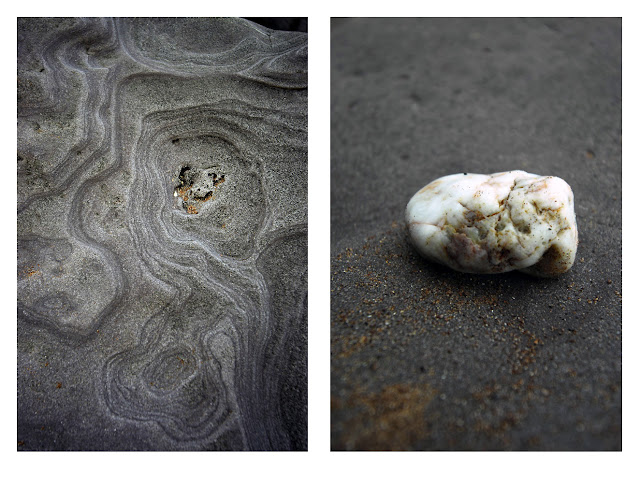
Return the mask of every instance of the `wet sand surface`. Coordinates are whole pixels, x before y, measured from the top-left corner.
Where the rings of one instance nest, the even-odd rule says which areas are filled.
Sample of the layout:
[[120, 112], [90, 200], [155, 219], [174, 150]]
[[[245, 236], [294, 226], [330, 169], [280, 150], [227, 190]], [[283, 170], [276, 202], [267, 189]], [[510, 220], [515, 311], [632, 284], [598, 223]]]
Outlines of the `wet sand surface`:
[[[331, 445], [333, 450], [621, 450], [621, 339], [622, 329], [621, 222], [621, 22], [615, 19], [333, 19], [332, 23], [331, 140]], [[485, 174], [516, 169], [564, 178], [573, 188], [580, 243], [574, 268], [557, 279], [537, 279], [518, 272], [496, 275], [461, 274], [423, 260], [409, 243], [403, 219], [405, 205], [418, 189], [440, 176], [464, 172]]]

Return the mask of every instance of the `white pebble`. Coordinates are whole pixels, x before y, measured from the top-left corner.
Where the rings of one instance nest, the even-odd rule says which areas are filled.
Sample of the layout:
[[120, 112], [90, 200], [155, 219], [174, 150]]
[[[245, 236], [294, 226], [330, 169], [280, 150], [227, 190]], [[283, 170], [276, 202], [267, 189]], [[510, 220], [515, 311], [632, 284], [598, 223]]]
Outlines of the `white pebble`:
[[475, 273], [498, 273], [516, 270], [542, 277], [557, 276], [569, 270], [574, 263], [578, 241], [578, 234], [571, 187], [559, 177], [532, 175], [523, 171], [510, 171], [491, 175], [469, 174], [456, 174], [437, 179], [417, 192], [408, 203], [405, 218], [413, 244], [424, 257], [462, 272]]

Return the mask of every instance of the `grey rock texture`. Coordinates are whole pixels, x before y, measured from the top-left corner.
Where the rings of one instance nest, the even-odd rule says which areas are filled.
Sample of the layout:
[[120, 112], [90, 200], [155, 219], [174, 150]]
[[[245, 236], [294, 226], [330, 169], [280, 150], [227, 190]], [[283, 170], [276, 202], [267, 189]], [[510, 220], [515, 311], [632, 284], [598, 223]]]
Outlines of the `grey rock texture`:
[[244, 19], [52, 19], [18, 18], [18, 450], [305, 450], [307, 446], [307, 33], [272, 30]]
[[[331, 80], [331, 366], [332, 450], [621, 450], [621, 289], [621, 19], [334, 19], [332, 23]], [[573, 188], [580, 241], [575, 266], [559, 279], [537, 279], [518, 272], [496, 275], [464, 275], [423, 260], [409, 243], [403, 220], [407, 200], [421, 187], [441, 176], [464, 172], [485, 174], [516, 169], [564, 178]]]

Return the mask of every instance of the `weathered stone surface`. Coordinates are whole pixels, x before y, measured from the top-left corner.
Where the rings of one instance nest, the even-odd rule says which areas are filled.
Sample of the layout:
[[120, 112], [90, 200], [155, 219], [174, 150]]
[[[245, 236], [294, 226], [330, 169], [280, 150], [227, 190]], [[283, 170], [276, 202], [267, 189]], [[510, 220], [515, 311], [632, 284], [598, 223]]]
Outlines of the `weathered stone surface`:
[[408, 203], [405, 218], [411, 239], [417, 250], [427, 258], [462, 272], [481, 273], [500, 273], [516, 269], [540, 277], [557, 276], [569, 270], [574, 263], [578, 242], [578, 234], [571, 188], [564, 180], [556, 177], [542, 177], [519, 170], [485, 175], [463, 173], [439, 178], [418, 191]]
[[18, 436], [19, 449], [180, 450], [306, 450], [307, 33], [276, 31], [242, 19], [24, 19], [18, 19]]

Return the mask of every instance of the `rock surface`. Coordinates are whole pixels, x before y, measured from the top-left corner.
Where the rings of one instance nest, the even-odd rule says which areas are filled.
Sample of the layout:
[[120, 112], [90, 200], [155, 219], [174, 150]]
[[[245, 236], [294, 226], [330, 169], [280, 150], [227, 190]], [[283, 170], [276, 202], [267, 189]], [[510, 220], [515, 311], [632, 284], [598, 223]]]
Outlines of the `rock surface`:
[[405, 218], [413, 245], [424, 257], [462, 272], [479, 273], [499, 273], [517, 269], [536, 276], [547, 277], [557, 276], [569, 270], [573, 264], [577, 250], [578, 238], [572, 190], [566, 182], [556, 177], [543, 177], [520, 171], [510, 171], [490, 175], [460, 174], [443, 177], [430, 183], [416, 193], [408, 203]]
[[[621, 19], [459, 19], [336, 19], [332, 20], [331, 84], [331, 447], [337, 450], [621, 450], [622, 435], [622, 310]], [[403, 216], [408, 200], [423, 184], [444, 175], [462, 173], [489, 174], [514, 168], [564, 179], [573, 188], [580, 241], [573, 269], [554, 280], [538, 279], [519, 272], [488, 275], [458, 273], [422, 258], [408, 240]]]
[[307, 33], [272, 30], [243, 19], [25, 19], [18, 19], [18, 447], [24, 450], [305, 450], [307, 439], [306, 399], [307, 71]]

